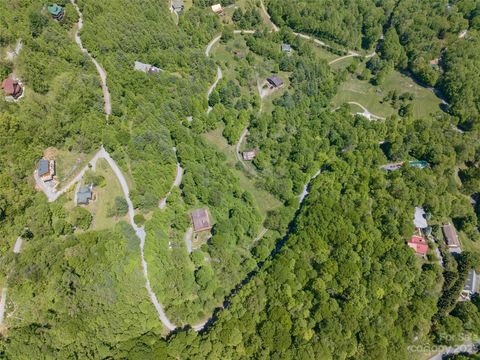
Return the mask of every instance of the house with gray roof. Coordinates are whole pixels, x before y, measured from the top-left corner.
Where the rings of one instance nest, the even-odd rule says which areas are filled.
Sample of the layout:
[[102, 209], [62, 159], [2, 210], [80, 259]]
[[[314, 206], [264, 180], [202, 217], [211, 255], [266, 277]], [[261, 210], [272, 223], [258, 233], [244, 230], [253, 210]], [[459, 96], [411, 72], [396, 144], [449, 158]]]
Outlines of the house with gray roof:
[[292, 49], [291, 45], [286, 43], [282, 43], [281, 47], [281, 51], [284, 52], [289, 53], [293, 50]]
[[92, 186], [82, 186], [84, 187], [80, 187], [80, 188], [76, 195], [77, 204], [82, 205], [88, 205], [90, 200], [92, 200], [93, 196], [92, 190]]
[[276, 75], [273, 75], [267, 78], [267, 82], [269, 83], [271, 87], [276, 88], [282, 87], [284, 84], [283, 80]]
[[37, 175], [44, 181], [51, 181], [53, 178], [55, 174], [55, 160], [40, 159], [37, 165]]
[[159, 73], [160, 71], [164, 71], [159, 68], [152, 65], [143, 63], [138, 61], [135, 61], [134, 64], [134, 70], [135, 70], [147, 73], [148, 74], [152, 74]]
[[478, 292], [477, 276], [476, 271], [472, 269], [472, 270], [469, 271], [465, 284], [460, 296], [460, 300], [467, 301], [467, 300], [471, 300], [471, 298], [474, 294]]
[[177, 13], [178, 13], [184, 10], [184, 4], [183, 0], [173, 0], [172, 3], [172, 10]]

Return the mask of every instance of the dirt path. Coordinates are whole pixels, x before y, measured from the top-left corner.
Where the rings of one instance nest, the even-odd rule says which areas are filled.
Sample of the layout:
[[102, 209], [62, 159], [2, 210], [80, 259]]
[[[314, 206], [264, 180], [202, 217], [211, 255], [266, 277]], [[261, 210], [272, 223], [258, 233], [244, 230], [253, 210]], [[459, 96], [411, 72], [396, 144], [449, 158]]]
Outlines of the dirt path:
[[385, 118], [374, 114], [370, 113], [367, 108], [364, 107], [364, 106], [357, 102], [356, 102], [351, 101], [347, 103], [350, 104], [358, 106], [361, 108], [362, 108], [363, 112], [358, 112], [355, 114], [361, 115], [365, 117], [371, 121], [378, 120], [385, 120]]
[[205, 50], [205, 56], [209, 57], [210, 52], [214, 44], [218, 42], [220, 40], [221, 36], [220, 34], [210, 41], [210, 42], [207, 46]]
[[6, 301], [7, 292], [7, 288], [2, 288], [1, 296], [0, 301], [0, 326], [3, 325], [4, 317], [5, 313]]
[[263, 2], [263, 0], [260, 1], [261, 8], [264, 14], [269, 21], [273, 30], [273, 31], [278, 32], [280, 30], [278, 26], [272, 22], [271, 17], [267, 11]]
[[94, 64], [100, 77], [102, 90], [104, 98], [104, 111], [107, 116], [111, 115], [111, 99], [109, 90], [107, 84], [107, 76], [105, 71], [101, 65], [97, 61], [83, 46], [79, 33], [83, 27], [83, 15], [78, 6], [75, 0], [70, 0], [72, 4], [75, 8], [79, 18], [75, 35], [75, 41], [78, 45], [83, 53], [85, 53], [91, 60]]
[[[174, 187], [179, 187], [181, 183], [183, 176], [183, 169], [177, 158], [176, 169], [176, 177], [170, 189], [166, 195], [165, 197], [160, 200], [159, 206], [160, 210], [165, 208], [167, 204], [167, 200], [171, 193]], [[173, 150], [176, 156], [176, 149], [174, 146]]]
[[[215, 82], [212, 85], [209, 89], [207, 93], [207, 100], [208, 100], [212, 92], [213, 92], [217, 85], [219, 81], [223, 78], [223, 74], [221, 69], [220, 66], [217, 66], [217, 73]], [[207, 114], [209, 114], [212, 110], [213, 108], [209, 105], [207, 110]]]

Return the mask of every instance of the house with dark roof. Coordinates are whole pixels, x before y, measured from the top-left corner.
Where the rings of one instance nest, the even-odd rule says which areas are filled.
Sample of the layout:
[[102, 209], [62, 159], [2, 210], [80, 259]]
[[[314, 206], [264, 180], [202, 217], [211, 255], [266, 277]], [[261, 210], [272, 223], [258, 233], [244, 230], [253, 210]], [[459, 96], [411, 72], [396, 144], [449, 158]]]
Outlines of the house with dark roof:
[[292, 49], [291, 45], [286, 43], [282, 43], [281, 46], [281, 51], [284, 52], [289, 53], [293, 50]]
[[55, 174], [55, 161], [53, 160], [42, 159], [38, 161], [37, 169], [37, 173], [40, 178], [44, 181], [52, 181]]
[[212, 226], [210, 222], [208, 210], [204, 208], [200, 209], [197, 209], [193, 211], [192, 210], [191, 216], [193, 227], [195, 232], [199, 232], [209, 230], [213, 227]]
[[469, 271], [468, 276], [463, 289], [460, 296], [460, 300], [462, 301], [466, 301], [471, 300], [471, 298], [474, 294], [478, 292], [477, 277], [476, 271], [472, 269], [472, 270]]
[[47, 6], [47, 10], [54, 20], [60, 21], [63, 19], [64, 15], [64, 8], [60, 6], [57, 4], [51, 4]]
[[267, 81], [272, 88], [279, 88], [283, 86], [284, 84], [283, 80], [276, 75], [273, 75], [269, 77], [268, 76]]
[[172, 3], [172, 10], [177, 13], [179, 13], [184, 10], [184, 4], [183, 0], [173, 0]]
[[451, 249], [460, 249], [460, 242], [454, 226], [450, 223], [442, 226], [442, 230], [447, 246]]
[[425, 256], [427, 254], [429, 247], [428, 248], [428, 243], [423, 237], [418, 235], [413, 235], [408, 243], [408, 246], [413, 249], [414, 249], [416, 254], [421, 256]]
[[92, 187], [90, 186], [82, 186], [84, 187], [80, 187], [79, 191], [77, 192], [76, 197], [77, 204], [84, 205], [88, 205], [90, 200], [92, 200], [93, 196]]
[[7, 77], [2, 83], [1, 87], [4, 91], [6, 97], [10, 96], [14, 98], [14, 99], [18, 99], [23, 93], [23, 89], [19, 81], [14, 79], [10, 77]]

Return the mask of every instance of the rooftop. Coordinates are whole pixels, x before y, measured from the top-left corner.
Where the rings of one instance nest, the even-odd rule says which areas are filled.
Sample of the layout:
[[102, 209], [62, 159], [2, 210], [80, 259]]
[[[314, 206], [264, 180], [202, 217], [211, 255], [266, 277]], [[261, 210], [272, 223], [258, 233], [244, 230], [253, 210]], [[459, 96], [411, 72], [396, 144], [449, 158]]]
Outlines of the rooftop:
[[281, 46], [281, 50], [284, 52], [290, 52], [292, 49], [290, 44], [283, 43]]
[[428, 250], [428, 244], [426, 240], [422, 237], [414, 234], [408, 243], [408, 246], [415, 250], [415, 252], [419, 255], [425, 256], [427, 254]]
[[223, 9], [220, 3], [218, 4], [212, 5], [211, 8], [213, 12], [218, 13], [223, 12]]
[[269, 77], [268, 76], [267, 80], [270, 84], [276, 87], [279, 87], [283, 85], [284, 84], [283, 80], [276, 75], [273, 75]]
[[460, 243], [454, 226], [451, 223], [444, 225], [443, 224], [442, 229], [445, 239], [446, 242], [449, 247], [460, 247]]
[[201, 231], [208, 230], [213, 226], [211, 226], [209, 217], [208, 210], [204, 208], [200, 209], [197, 209], [193, 211], [192, 210], [191, 216], [194, 229], [195, 232], [199, 232]]
[[44, 159], [40, 159], [38, 163], [37, 170], [39, 176], [42, 176], [49, 173], [50, 169], [50, 165], [49, 160]]
[[90, 186], [82, 186], [77, 193], [77, 203], [80, 204], [88, 204], [89, 200], [93, 199], [92, 198], [92, 192]]
[[60, 6], [56, 4], [52, 4], [47, 6], [47, 9], [49, 13], [55, 16], [60, 14], [63, 10], [64, 9]]

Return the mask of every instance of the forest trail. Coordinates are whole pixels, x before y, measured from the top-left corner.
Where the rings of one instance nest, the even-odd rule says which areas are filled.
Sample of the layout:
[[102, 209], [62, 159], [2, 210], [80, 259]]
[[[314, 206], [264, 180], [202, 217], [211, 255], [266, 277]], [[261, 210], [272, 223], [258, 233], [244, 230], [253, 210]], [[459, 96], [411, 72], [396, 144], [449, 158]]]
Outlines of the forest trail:
[[279, 27], [271, 20], [271, 16], [270, 15], [266, 9], [265, 4], [264, 6], [263, 0], [261, 0], [260, 3], [261, 8], [264, 14], [268, 19], [270, 23], [273, 30], [273, 31], [277, 32], [280, 31]]
[[79, 34], [83, 26], [83, 15], [78, 6], [75, 0], [70, 0], [72, 4], [75, 8], [79, 18], [77, 25], [77, 28], [75, 32], [75, 41], [78, 45], [83, 53], [85, 53], [91, 60], [95, 66], [98, 73], [99, 73], [104, 100], [104, 111], [107, 116], [111, 115], [111, 98], [109, 90], [107, 84], [107, 76], [105, 71], [95, 58], [84, 48]]
[[6, 301], [7, 292], [7, 288], [2, 288], [1, 296], [0, 301], [0, 326], [3, 325], [4, 317], [5, 313]]
[[[207, 100], [208, 100], [212, 92], [213, 92], [217, 85], [219, 81], [223, 78], [223, 74], [221, 69], [220, 66], [217, 66], [217, 73], [215, 82], [212, 85], [209, 89], [207, 93]], [[207, 110], [207, 114], [209, 114], [212, 110], [213, 108], [209, 105]]]
[[385, 120], [385, 118], [374, 114], [370, 113], [367, 108], [364, 107], [364, 106], [357, 102], [355, 102], [351, 101], [347, 103], [350, 104], [358, 106], [364, 111], [355, 113], [357, 114], [365, 117], [371, 121], [378, 120]]
[[103, 147], [96, 153], [92, 159], [64, 188], [57, 192], [54, 192], [43, 183], [35, 171], [34, 176], [38, 186], [43, 190], [47, 197], [49, 202], [52, 202], [56, 200], [76, 183], [80, 181], [85, 173], [89, 169], [89, 165], [94, 169], [98, 160], [101, 159], [105, 159], [113, 171], [119, 182], [128, 205], [128, 215], [131, 225], [140, 241], [140, 249], [142, 269], [145, 280], [145, 285], [151, 301], [155, 308], [162, 323], [168, 330], [173, 331], [177, 327], [171, 323], [152, 289], [149, 279], [148, 272], [148, 266], [145, 259], [144, 250], [146, 235], [144, 227], [140, 227], [135, 223], [134, 218], [135, 213], [133, 205], [129, 195], [129, 189], [128, 184], [120, 168], [107, 151]]
[[218, 42], [220, 40], [221, 36], [220, 34], [210, 41], [210, 42], [207, 46], [205, 50], [205, 56], [208, 57], [209, 57], [210, 52], [214, 44]]

